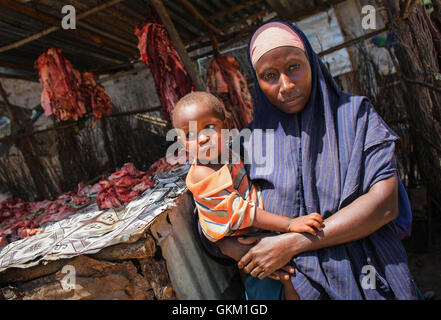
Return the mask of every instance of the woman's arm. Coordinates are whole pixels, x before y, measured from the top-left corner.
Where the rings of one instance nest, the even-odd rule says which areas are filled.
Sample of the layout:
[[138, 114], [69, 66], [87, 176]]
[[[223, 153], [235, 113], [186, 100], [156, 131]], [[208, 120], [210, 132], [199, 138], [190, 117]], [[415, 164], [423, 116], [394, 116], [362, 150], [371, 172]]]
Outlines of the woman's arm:
[[[368, 192], [357, 199], [325, 220], [322, 231], [316, 236], [302, 233], [288, 233], [262, 239], [241, 258], [237, 266], [245, 272], [262, 279], [288, 263], [292, 257], [303, 252], [315, 250], [361, 239], [371, 234], [386, 224], [394, 220], [398, 215], [398, 192], [397, 175], [381, 181], [372, 186]], [[243, 240], [238, 239], [244, 244], [251, 244], [253, 239]]]

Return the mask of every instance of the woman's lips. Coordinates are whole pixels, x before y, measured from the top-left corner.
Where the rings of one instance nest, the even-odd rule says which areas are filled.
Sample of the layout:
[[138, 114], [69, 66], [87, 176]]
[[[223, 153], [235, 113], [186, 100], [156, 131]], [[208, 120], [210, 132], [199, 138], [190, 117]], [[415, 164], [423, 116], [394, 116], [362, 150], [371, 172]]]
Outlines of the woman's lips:
[[297, 96], [293, 97], [286, 99], [282, 101], [280, 101], [284, 104], [289, 104], [296, 101], [300, 98], [300, 96]]

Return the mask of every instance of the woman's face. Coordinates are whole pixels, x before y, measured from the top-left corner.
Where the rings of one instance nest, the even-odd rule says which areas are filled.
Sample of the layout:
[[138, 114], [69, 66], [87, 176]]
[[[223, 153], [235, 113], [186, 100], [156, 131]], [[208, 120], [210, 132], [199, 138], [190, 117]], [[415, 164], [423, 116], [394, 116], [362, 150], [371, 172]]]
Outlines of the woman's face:
[[311, 68], [308, 60], [303, 50], [290, 46], [286, 46], [273, 49], [264, 54], [256, 63], [254, 67], [257, 75], [259, 84], [262, 90], [271, 103], [284, 112], [292, 114], [302, 111], [306, 105], [309, 99], [311, 91]]

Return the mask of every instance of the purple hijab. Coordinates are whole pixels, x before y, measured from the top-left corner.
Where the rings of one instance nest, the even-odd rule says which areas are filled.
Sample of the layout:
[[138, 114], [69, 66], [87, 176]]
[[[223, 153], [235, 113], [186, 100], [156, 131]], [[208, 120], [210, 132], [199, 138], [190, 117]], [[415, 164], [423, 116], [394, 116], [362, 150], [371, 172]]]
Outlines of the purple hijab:
[[[249, 177], [261, 187], [264, 206], [267, 211], [291, 217], [317, 212], [325, 219], [367, 192], [375, 183], [395, 175], [397, 168], [394, 152], [394, 141], [399, 138], [385, 123], [377, 113], [367, 98], [346, 93], [340, 89], [323, 63], [314, 51], [305, 35], [295, 25], [281, 21], [294, 30], [304, 43], [306, 54], [311, 66], [312, 84], [310, 99], [304, 110], [296, 114], [284, 113], [271, 104], [262, 91], [254, 72], [254, 121], [247, 126], [252, 130], [253, 146], [260, 140], [264, 150], [272, 150], [274, 165], [265, 167], [254, 162], [246, 166]], [[298, 255], [291, 260], [297, 271], [291, 280], [302, 299], [415, 299], [417, 294], [397, 231], [396, 222], [391, 222], [367, 237], [359, 240]], [[400, 218], [405, 221], [398, 227], [404, 234], [409, 233], [410, 214], [409, 203], [404, 189], [400, 181]], [[249, 277], [247, 291], [251, 298], [262, 297], [259, 293], [265, 288], [264, 281]], [[366, 272], [365, 265], [373, 266], [375, 273], [375, 289], [363, 288], [362, 281]], [[271, 146], [265, 146], [268, 129], [274, 129], [274, 141]], [[261, 138], [256, 134], [258, 130], [263, 133]]]

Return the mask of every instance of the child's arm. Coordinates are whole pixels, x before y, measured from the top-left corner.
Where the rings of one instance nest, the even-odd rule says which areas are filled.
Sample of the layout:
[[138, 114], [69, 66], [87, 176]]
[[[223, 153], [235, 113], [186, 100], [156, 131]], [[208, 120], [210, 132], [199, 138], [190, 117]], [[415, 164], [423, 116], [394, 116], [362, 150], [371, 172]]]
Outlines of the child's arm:
[[[215, 241], [223, 237], [231, 234], [238, 229], [252, 226], [260, 229], [279, 232], [307, 232], [314, 235], [316, 234], [315, 228], [321, 231], [322, 217], [316, 213], [296, 218], [293, 219], [268, 212], [256, 206], [251, 225], [246, 223], [241, 223], [240, 227], [235, 226], [237, 221], [244, 221], [246, 216], [251, 214], [250, 211], [252, 207], [247, 201], [242, 202], [242, 206], [248, 206], [245, 210], [241, 209], [230, 212], [232, 203], [234, 202], [233, 198], [240, 197], [237, 193], [231, 193], [228, 195], [218, 196], [210, 199], [211, 206], [216, 208], [216, 214], [218, 215], [225, 211], [225, 213], [229, 212], [231, 223], [222, 222], [222, 227], [214, 216], [210, 218], [210, 214], [206, 207], [200, 209], [205, 210], [204, 219], [212, 219], [217, 222], [217, 226], [212, 226], [201, 221], [201, 226], [210, 240]], [[197, 183], [217, 171], [217, 168], [212, 168], [203, 165], [199, 165], [194, 168], [193, 173], [190, 179], [192, 183]], [[239, 214], [243, 215], [243, 219], [239, 219]], [[200, 199], [198, 200], [204, 202], [204, 198]], [[196, 203], [199, 207], [201, 204]]]
[[315, 228], [320, 231], [323, 221], [322, 217], [318, 213], [313, 213], [308, 215], [295, 218], [290, 218], [283, 216], [278, 215], [265, 211], [257, 207], [256, 209], [254, 220], [252, 225], [257, 228], [267, 230], [281, 232], [307, 232], [313, 235], [317, 235], [316, 234]]

